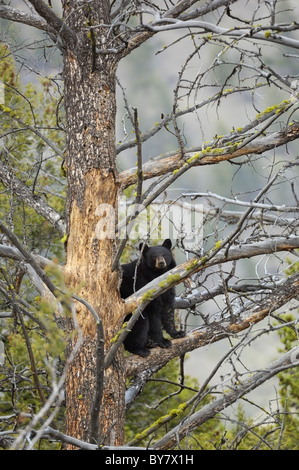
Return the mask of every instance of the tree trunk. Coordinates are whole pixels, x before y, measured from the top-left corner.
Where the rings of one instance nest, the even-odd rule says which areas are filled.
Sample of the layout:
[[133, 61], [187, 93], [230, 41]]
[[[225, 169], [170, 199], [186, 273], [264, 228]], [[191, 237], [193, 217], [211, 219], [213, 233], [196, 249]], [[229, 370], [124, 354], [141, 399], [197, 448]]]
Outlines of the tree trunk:
[[[105, 29], [88, 30], [86, 25], [97, 24], [109, 24], [109, 2], [105, 1], [93, 2], [93, 7], [85, 6], [78, 7], [78, 1], [64, 1], [64, 16], [70, 27], [76, 31], [80, 40], [74, 50], [68, 49], [64, 53], [65, 87], [65, 105], [67, 121], [67, 156], [66, 161], [68, 185], [67, 221], [68, 225], [67, 258], [65, 273], [68, 287], [79, 296], [91, 304], [103, 322], [105, 341], [105, 350], [109, 348], [110, 341], [121, 325], [123, 316], [123, 309], [118, 292], [118, 273], [111, 270], [115, 246], [113, 226], [114, 215], [117, 211], [117, 200], [118, 192], [115, 149], [115, 82], [116, 60], [113, 55], [103, 54], [95, 55], [95, 46], [105, 48]], [[76, 302], [76, 313], [79, 327], [83, 334], [84, 342], [70, 367], [66, 385], [66, 400], [67, 404], [66, 433], [79, 439], [90, 440], [112, 445], [117, 445], [123, 443], [124, 391], [124, 376], [121, 353], [105, 373], [105, 383], [100, 414], [100, 434], [91, 436], [90, 422], [92, 407], [96, 389], [96, 361], [97, 349], [96, 322], [89, 310], [82, 303]], [[111, 219], [112, 224], [107, 223], [108, 215]]]

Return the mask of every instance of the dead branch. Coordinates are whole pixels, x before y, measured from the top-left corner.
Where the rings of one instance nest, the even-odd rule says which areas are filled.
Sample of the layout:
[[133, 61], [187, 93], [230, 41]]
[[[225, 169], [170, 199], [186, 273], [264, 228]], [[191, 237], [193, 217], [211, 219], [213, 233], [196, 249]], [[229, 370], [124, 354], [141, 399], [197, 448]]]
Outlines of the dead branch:
[[201, 327], [188, 333], [186, 337], [178, 339], [172, 340], [172, 347], [165, 350], [158, 348], [153, 349], [148, 358], [143, 358], [133, 355], [126, 359], [126, 372], [128, 376], [135, 375], [148, 368], [152, 368], [159, 364], [162, 367], [172, 359], [195, 349], [220, 340], [236, 334], [248, 328], [252, 325], [258, 323], [270, 314], [293, 299], [298, 299], [299, 277], [299, 273], [290, 277], [282, 284], [266, 296], [263, 300], [253, 307], [244, 312], [241, 316], [232, 316], [224, 321], [212, 323]]
[[224, 249], [215, 254], [211, 253], [209, 261], [205, 256], [200, 260], [196, 257], [176, 267], [164, 274], [160, 276], [132, 295], [125, 300], [126, 307], [125, 311], [127, 315], [129, 313], [142, 304], [142, 298], [146, 292], [151, 291], [153, 299], [171, 287], [181, 282], [192, 274], [203, 270], [209, 267], [231, 261], [254, 257], [255, 256], [273, 253], [281, 251], [291, 251], [299, 247], [299, 237], [295, 237], [269, 239], [252, 244], [246, 244], [230, 247], [228, 250]]
[[257, 372], [251, 377], [240, 384], [232, 387], [220, 397], [202, 408], [188, 417], [176, 427], [171, 430], [159, 440], [155, 443], [153, 447], [160, 450], [165, 449], [169, 449], [173, 447], [185, 436], [204, 423], [208, 420], [214, 417], [220, 412], [236, 401], [268, 380], [282, 371], [299, 365], [298, 357], [299, 349], [297, 346], [288, 352], [262, 370]]
[[[185, 160], [193, 159], [192, 166], [200, 166], [217, 164], [224, 161], [231, 160], [246, 155], [262, 153], [266, 151], [283, 145], [299, 138], [299, 123], [296, 122], [286, 128], [282, 131], [272, 133], [266, 136], [263, 136], [251, 142], [247, 145], [236, 150], [232, 148], [219, 148], [217, 153], [217, 148], [207, 152], [200, 158], [194, 158], [199, 152], [188, 152], [185, 156]], [[143, 168], [143, 176], [144, 180], [176, 171], [184, 165], [185, 161], [182, 161], [180, 152], [170, 156], [154, 158], [148, 162], [144, 163]], [[123, 187], [127, 187], [137, 182], [136, 168], [132, 168], [119, 174], [119, 179]]]
[[41, 215], [53, 225], [63, 235], [65, 232], [65, 224], [61, 216], [40, 197], [32, 193], [32, 190], [17, 177], [10, 168], [0, 161], [0, 179], [4, 186], [8, 187], [20, 200], [24, 202], [29, 206], [33, 208], [37, 213]]

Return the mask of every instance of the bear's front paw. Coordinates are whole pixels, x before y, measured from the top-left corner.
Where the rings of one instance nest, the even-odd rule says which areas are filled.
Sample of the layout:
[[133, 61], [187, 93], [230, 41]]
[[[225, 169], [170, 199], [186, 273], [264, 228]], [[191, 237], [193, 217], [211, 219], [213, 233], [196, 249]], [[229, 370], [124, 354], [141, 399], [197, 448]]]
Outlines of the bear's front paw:
[[173, 338], [180, 338], [185, 336], [185, 332], [182, 330], [178, 330], [180, 331], [175, 331], [172, 335]]

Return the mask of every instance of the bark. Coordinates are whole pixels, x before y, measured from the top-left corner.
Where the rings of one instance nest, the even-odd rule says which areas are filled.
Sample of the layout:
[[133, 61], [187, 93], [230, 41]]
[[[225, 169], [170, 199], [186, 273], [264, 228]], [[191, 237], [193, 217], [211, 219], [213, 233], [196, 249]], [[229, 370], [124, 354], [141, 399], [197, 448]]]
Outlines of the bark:
[[[68, 196], [67, 219], [68, 230], [67, 251], [67, 260], [65, 270], [67, 286], [86, 301], [90, 303], [103, 322], [106, 349], [122, 323], [123, 309], [118, 292], [118, 271], [112, 272], [111, 267], [115, 249], [115, 239], [107, 237], [103, 239], [99, 236], [99, 223], [102, 236], [109, 228], [99, 219], [99, 215], [106, 216], [98, 207], [117, 208], [117, 199], [118, 187], [116, 180], [115, 155], [115, 80], [116, 62], [114, 56], [103, 54], [95, 55], [95, 42], [99, 45], [105, 45], [105, 29], [98, 29], [97, 33], [89, 34], [86, 25], [93, 23], [100, 24], [109, 24], [109, 2], [93, 2], [93, 7], [86, 6], [79, 9], [77, 1], [64, 1], [64, 13], [68, 28], [76, 32], [78, 40], [75, 48], [67, 48], [64, 56], [65, 104], [67, 119], [67, 161]], [[96, 373], [96, 361], [97, 349], [96, 324], [92, 315], [82, 303], [76, 303], [76, 312], [79, 326], [84, 338], [84, 342], [69, 371], [66, 386], [67, 414], [66, 421], [66, 433], [78, 439], [90, 440], [90, 425], [97, 380]], [[101, 434], [91, 436], [93, 441], [117, 445], [121, 444], [123, 440], [124, 398], [125, 388], [121, 356], [117, 355], [113, 364], [106, 372], [104, 390], [100, 414]]]
[[14, 441], [14, 437], [10, 437], [9, 435], [3, 435], [5, 436], [0, 436], [0, 447], [3, 449], [10, 449]]

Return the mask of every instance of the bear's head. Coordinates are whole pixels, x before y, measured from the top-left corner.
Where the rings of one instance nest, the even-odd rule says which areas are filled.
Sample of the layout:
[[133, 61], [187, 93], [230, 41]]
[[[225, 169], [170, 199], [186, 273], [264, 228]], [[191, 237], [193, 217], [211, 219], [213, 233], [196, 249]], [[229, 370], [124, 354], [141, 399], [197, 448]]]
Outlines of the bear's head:
[[153, 271], [158, 271], [162, 274], [170, 269], [175, 266], [175, 263], [171, 251], [172, 243], [170, 239], [166, 239], [162, 245], [152, 246], [154, 247], [148, 247], [148, 245], [142, 243], [138, 246], [142, 254], [143, 260], [148, 268]]

